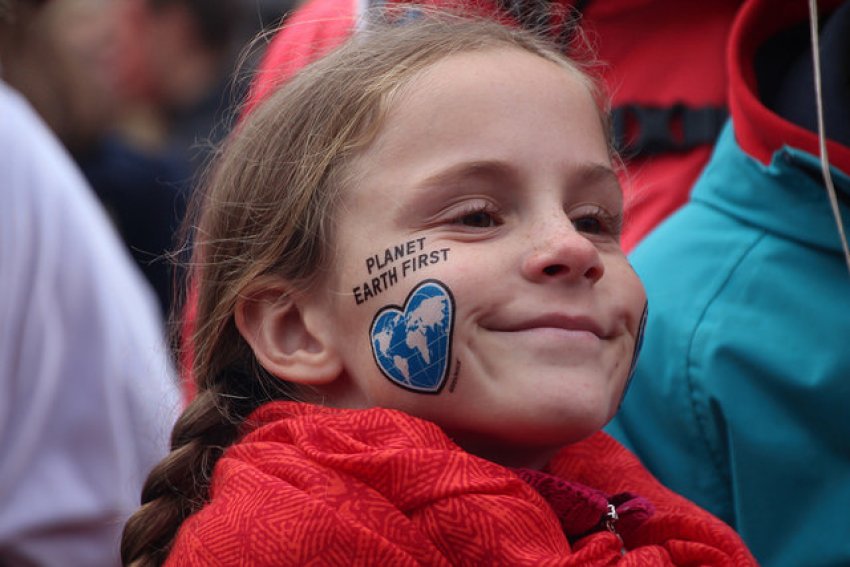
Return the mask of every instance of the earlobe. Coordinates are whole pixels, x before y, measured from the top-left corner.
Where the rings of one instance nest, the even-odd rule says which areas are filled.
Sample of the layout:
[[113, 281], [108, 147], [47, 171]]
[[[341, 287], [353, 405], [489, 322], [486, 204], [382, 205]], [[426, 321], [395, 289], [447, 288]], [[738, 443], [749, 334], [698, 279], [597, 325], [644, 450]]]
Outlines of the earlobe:
[[324, 333], [324, 329], [318, 328], [310, 317], [306, 317], [304, 307], [284, 282], [276, 278], [264, 278], [251, 285], [237, 302], [235, 313], [235, 322], [240, 333], [252, 349], [258, 361], [265, 370], [280, 379], [307, 386], [323, 385], [334, 381], [342, 373], [342, 360]]

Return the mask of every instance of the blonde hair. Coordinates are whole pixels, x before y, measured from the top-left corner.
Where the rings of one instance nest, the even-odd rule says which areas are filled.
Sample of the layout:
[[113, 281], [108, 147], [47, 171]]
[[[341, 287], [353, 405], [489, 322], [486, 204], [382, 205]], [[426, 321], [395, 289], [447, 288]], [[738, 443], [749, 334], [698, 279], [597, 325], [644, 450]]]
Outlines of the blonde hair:
[[[393, 25], [391, 20], [405, 17], [403, 13], [384, 12], [380, 22], [373, 22], [337, 50], [303, 70], [256, 109], [228, 139], [213, 169], [198, 209], [197, 225], [194, 231], [193, 278], [197, 292], [193, 372], [199, 392], [174, 427], [171, 453], [151, 473], [142, 492], [142, 506], [126, 524], [122, 545], [123, 562], [154, 566], [164, 561], [181, 522], [205, 503], [213, 467], [224, 449], [238, 438], [240, 427], [252, 411], [267, 401], [295, 396], [294, 387], [265, 373], [235, 326], [234, 311], [238, 300], [249, 284], [265, 274], [276, 274], [297, 288], [308, 287], [329, 260], [334, 240], [331, 221], [337, 196], [345, 186], [347, 165], [376, 137], [394, 94], [423, 69], [452, 54], [500, 48], [518, 48], [549, 60], [580, 77], [597, 99], [602, 100], [595, 82], [559, 50], [531, 32], [503, 25], [491, 19], [417, 9], [415, 18]], [[600, 108], [600, 117], [605, 124], [606, 109]]]

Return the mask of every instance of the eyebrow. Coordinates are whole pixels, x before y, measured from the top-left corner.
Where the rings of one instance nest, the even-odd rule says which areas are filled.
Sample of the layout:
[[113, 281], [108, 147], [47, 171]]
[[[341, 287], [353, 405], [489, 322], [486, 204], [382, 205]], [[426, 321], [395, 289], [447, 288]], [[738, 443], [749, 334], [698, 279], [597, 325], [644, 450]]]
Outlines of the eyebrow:
[[[400, 212], [405, 215], [411, 211], [419, 211], [428, 203], [441, 201], [444, 194], [454, 192], [458, 186], [473, 180], [492, 183], [494, 187], [509, 185], [516, 180], [518, 174], [508, 163], [497, 160], [475, 160], [457, 163], [415, 182], [413, 186], [415, 197], [404, 206]], [[617, 175], [609, 165], [594, 163], [584, 163], [570, 168], [567, 173], [568, 183], [576, 193], [581, 194], [586, 191], [603, 191], [620, 203], [623, 203], [623, 192]]]
[[583, 165], [578, 168], [577, 175], [578, 179], [586, 183], [616, 183], [619, 187], [619, 179], [615, 171], [610, 167], [606, 165], [593, 163], [591, 164]]
[[512, 178], [516, 175], [507, 164], [497, 161], [482, 160], [458, 163], [432, 175], [416, 183], [416, 188], [422, 190], [436, 188], [472, 178], [491, 179], [499, 179]]
[[475, 181], [497, 187], [516, 178], [516, 173], [506, 163], [496, 160], [474, 160], [456, 163], [414, 182], [412, 186], [413, 192], [413, 198], [402, 207], [399, 212], [403, 217], [414, 212], [418, 214], [424, 209], [430, 209], [434, 203], [440, 203], [447, 197], [455, 193], [459, 187], [479, 186], [471, 183]]
[[595, 188], [601, 188], [614, 190], [622, 203], [623, 197], [623, 192], [619, 177], [615, 171], [609, 166], [601, 164], [587, 164], [579, 167], [576, 173], [576, 177], [573, 183], [577, 183], [581, 187], [591, 186]]
[[[483, 160], [459, 163], [426, 178], [415, 185], [417, 189], [422, 190], [437, 188], [471, 178], [494, 179], [504, 180], [513, 178], [516, 174], [509, 165], [498, 161]], [[609, 186], [617, 191], [622, 197], [622, 190], [617, 173], [609, 165], [594, 163], [578, 165], [569, 175], [571, 184], [579, 186]]]

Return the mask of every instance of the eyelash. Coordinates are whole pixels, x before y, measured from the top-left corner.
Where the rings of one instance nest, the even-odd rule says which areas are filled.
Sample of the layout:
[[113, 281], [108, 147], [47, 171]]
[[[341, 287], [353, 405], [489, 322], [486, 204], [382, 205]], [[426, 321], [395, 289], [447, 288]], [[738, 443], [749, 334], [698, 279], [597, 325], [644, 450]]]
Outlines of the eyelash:
[[[487, 229], [502, 224], [502, 220], [495, 209], [491, 204], [483, 202], [475, 202], [464, 204], [463, 207], [453, 213], [450, 219], [450, 224], [457, 225], [472, 229]], [[464, 220], [474, 216], [484, 214], [489, 215], [491, 222], [488, 226], [481, 226], [474, 224], [465, 224]]]
[[[618, 240], [621, 234], [623, 218], [621, 214], [611, 214], [605, 208], [595, 205], [589, 205], [581, 208], [578, 215], [573, 214], [571, 221], [578, 232], [592, 236], [611, 236]], [[461, 209], [453, 213], [449, 220], [450, 224], [462, 226], [471, 229], [482, 229], [491, 228], [502, 224], [502, 220], [492, 204], [483, 202], [465, 204]], [[485, 226], [481, 226], [474, 223], [466, 224], [464, 220], [474, 216], [484, 214], [489, 215], [491, 224]], [[578, 223], [588, 219], [595, 221], [598, 225], [597, 229], [582, 228]]]
[[[583, 208], [578, 215], [573, 217], [572, 221], [576, 230], [585, 234], [596, 235], [608, 235], [619, 238], [622, 230], [622, 214], [613, 215], [601, 206], [592, 205], [589, 210]], [[598, 223], [598, 230], [582, 229], [579, 225], [579, 221], [590, 219]]]

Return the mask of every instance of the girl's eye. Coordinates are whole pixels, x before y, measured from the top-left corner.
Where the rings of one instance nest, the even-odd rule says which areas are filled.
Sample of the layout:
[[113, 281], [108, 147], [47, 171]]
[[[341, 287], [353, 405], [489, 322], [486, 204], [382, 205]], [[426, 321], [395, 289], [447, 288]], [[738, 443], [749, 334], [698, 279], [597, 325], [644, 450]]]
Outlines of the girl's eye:
[[482, 200], [478, 201], [468, 202], [447, 213], [448, 223], [462, 228], [479, 229], [493, 228], [503, 224], [497, 206], [489, 201]]
[[620, 215], [612, 215], [604, 209], [600, 207], [594, 207], [589, 211], [586, 210], [573, 218], [573, 225], [578, 232], [590, 235], [599, 235], [612, 236], [618, 239], [621, 233], [622, 219]]
[[477, 211], [463, 214], [458, 220], [459, 224], [470, 227], [479, 228], [487, 228], [495, 226], [497, 223], [494, 215], [486, 211]]
[[597, 218], [590, 216], [584, 216], [573, 221], [574, 226], [578, 232], [593, 234], [600, 234], [604, 229], [602, 222]]

